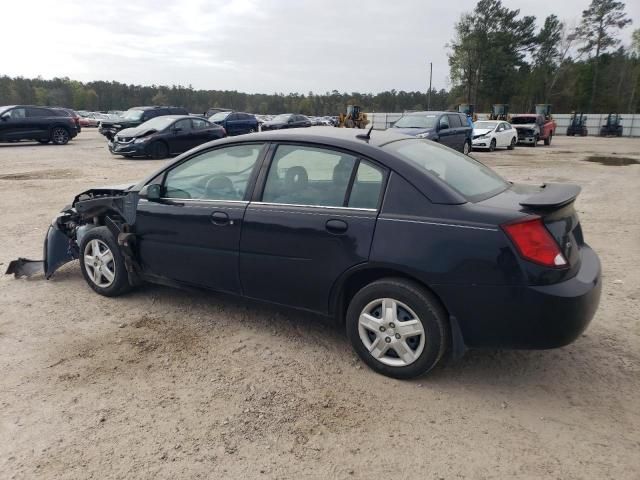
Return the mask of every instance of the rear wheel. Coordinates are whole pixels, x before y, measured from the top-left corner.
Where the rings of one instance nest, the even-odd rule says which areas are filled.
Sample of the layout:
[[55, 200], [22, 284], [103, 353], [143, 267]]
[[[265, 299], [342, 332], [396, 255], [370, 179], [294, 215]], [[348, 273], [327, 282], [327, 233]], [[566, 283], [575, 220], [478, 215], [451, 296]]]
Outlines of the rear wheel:
[[512, 137], [510, 144], [507, 148], [510, 150], [513, 150], [515, 147], [517, 142], [515, 136], [513, 139]]
[[89, 286], [100, 295], [111, 297], [120, 295], [131, 289], [123, 257], [115, 239], [106, 226], [92, 228], [83, 238], [80, 247], [80, 261], [82, 274]]
[[348, 337], [357, 354], [368, 366], [377, 372], [390, 377], [403, 379], [415, 377], [431, 370], [442, 357], [446, 350], [449, 340], [449, 329], [446, 313], [432, 294], [416, 283], [397, 278], [389, 278], [373, 282], [362, 289], [354, 296], [349, 305], [346, 317]]
[[466, 140], [463, 146], [463, 151], [462, 153], [466, 155], [469, 155], [471, 151], [471, 142], [468, 140]]
[[54, 127], [51, 132], [50, 139], [53, 144], [58, 145], [63, 145], [67, 144], [70, 138], [69, 133], [64, 127]]
[[168, 147], [165, 142], [160, 141], [156, 141], [150, 145], [151, 157], [154, 159], [164, 159], [169, 155], [169, 151]]
[[496, 140], [494, 139], [492, 139], [490, 143], [489, 150], [491, 152], [493, 152], [495, 150], [496, 146]]

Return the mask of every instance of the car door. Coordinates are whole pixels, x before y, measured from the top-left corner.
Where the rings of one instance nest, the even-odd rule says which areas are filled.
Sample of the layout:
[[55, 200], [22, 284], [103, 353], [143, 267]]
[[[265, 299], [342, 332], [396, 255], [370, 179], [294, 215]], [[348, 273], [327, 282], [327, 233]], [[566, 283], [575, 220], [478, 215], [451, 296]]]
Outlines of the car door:
[[499, 131], [499, 135], [500, 139], [499, 144], [502, 147], [507, 147], [509, 146], [511, 141], [512, 135], [508, 128], [508, 124], [504, 122], [503, 122], [498, 126]]
[[32, 123], [33, 119], [27, 118], [26, 113], [26, 108], [22, 107], [14, 108], [4, 113], [2, 121], [3, 125], [3, 134], [4, 140], [10, 141], [14, 140], [29, 139], [33, 138], [35, 128]]
[[439, 142], [446, 146], [453, 148], [453, 133], [450, 127], [448, 114], [443, 114], [438, 121], [438, 134]]
[[170, 153], [175, 154], [183, 153], [196, 145], [194, 137], [192, 135], [192, 123], [190, 118], [177, 120], [173, 125], [169, 127], [170, 134], [166, 137], [165, 137], [169, 145]]
[[213, 129], [219, 130], [220, 126], [211, 123], [203, 119], [195, 118], [191, 118], [192, 128], [190, 135], [190, 149], [214, 139], [221, 138], [221, 136], [213, 135], [212, 133]]
[[141, 199], [137, 208], [136, 229], [141, 265], [145, 274], [151, 276], [236, 294], [241, 292], [238, 268], [240, 234], [248, 198], [252, 190], [258, 166], [263, 156], [264, 145], [260, 143], [224, 146], [200, 152], [172, 167], [151, 182], [160, 192], [160, 198], [154, 201]]
[[343, 272], [355, 265], [367, 261], [371, 244], [385, 177], [383, 169], [355, 155], [336, 150], [301, 144], [282, 144], [272, 149], [270, 166], [262, 172], [254, 199], [246, 209], [240, 249], [240, 273], [244, 294], [249, 297], [324, 313], [328, 312], [328, 301], [333, 284]]
[[56, 117], [57, 115], [52, 111], [48, 109], [35, 107], [28, 107], [26, 110], [26, 116], [33, 130], [33, 138], [49, 138], [50, 133], [49, 131], [49, 127], [51, 123], [51, 117]]
[[465, 139], [465, 131], [459, 114], [455, 113], [453, 114], [447, 114], [449, 121], [451, 141], [451, 147], [462, 152]]

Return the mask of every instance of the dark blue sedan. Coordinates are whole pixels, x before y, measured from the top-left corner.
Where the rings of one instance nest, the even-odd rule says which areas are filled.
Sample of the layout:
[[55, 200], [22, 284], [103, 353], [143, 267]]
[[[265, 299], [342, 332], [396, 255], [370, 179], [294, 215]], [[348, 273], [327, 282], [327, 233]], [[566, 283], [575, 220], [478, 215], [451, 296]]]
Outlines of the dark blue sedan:
[[82, 274], [91, 288], [103, 296], [119, 296], [145, 281], [209, 289], [323, 314], [343, 321], [354, 350], [373, 370], [397, 378], [410, 378], [431, 370], [448, 350], [459, 356], [466, 347], [549, 348], [567, 345], [585, 330], [598, 307], [601, 287], [601, 269], [597, 254], [586, 244], [574, 204], [581, 188], [564, 184], [525, 185], [510, 183], [476, 160], [429, 141], [387, 132], [320, 128], [267, 132], [214, 141], [188, 152], [133, 186], [96, 188], [81, 193], [52, 223], [46, 240], [44, 269], [48, 278], [63, 263], [79, 257]]
[[239, 112], [228, 112], [219, 112], [210, 117], [209, 121], [223, 127], [226, 131], [227, 135], [231, 136], [257, 132], [259, 123], [254, 114]]
[[420, 138], [425, 138], [437, 142], [468, 155], [471, 151], [472, 145], [472, 136], [473, 126], [469, 124], [467, 116], [464, 114], [453, 112], [424, 111], [426, 112], [413, 112], [406, 114], [393, 124], [392, 128], [395, 132], [413, 136]]

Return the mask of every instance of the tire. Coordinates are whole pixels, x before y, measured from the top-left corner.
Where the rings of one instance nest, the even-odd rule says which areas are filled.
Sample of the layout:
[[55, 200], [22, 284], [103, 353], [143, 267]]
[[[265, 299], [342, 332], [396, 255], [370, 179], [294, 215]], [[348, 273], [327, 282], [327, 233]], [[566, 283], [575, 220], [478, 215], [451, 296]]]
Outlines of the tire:
[[156, 141], [150, 145], [151, 157], [154, 159], [162, 159], [167, 158], [169, 154], [169, 150], [167, 144], [161, 141]]
[[512, 138], [512, 139], [509, 146], [507, 147], [509, 151], [510, 150], [514, 150], [515, 147], [517, 142], [516, 138]]
[[548, 146], [551, 145], [552, 140], [553, 136], [553, 135], [551, 132], [548, 137], [544, 139], [544, 145]]
[[88, 285], [98, 294], [109, 297], [115, 297], [127, 292], [132, 288], [129, 282], [124, 260], [116, 241], [106, 226], [92, 228], [83, 238], [80, 247], [80, 262], [82, 274]]
[[351, 299], [346, 316], [347, 335], [356, 353], [370, 368], [379, 373], [393, 378], [407, 379], [429, 372], [440, 360], [449, 346], [450, 330], [445, 310], [431, 293], [416, 283], [399, 278], [386, 278], [374, 282], [364, 287]]
[[493, 152], [495, 150], [496, 146], [496, 140], [494, 139], [492, 139], [490, 143], [489, 150], [491, 152]]
[[463, 146], [463, 151], [461, 152], [465, 155], [469, 155], [471, 152], [472, 148], [471, 144], [469, 140], [466, 140]]
[[62, 127], [54, 127], [51, 131], [50, 138], [51, 142], [56, 145], [65, 145], [69, 142], [70, 138], [69, 132], [66, 128]]

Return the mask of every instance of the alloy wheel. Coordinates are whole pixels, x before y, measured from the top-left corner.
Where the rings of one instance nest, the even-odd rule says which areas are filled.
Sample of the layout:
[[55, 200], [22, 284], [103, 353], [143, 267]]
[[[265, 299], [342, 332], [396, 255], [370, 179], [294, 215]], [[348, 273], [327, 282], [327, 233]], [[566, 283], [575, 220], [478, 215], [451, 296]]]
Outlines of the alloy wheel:
[[62, 145], [66, 144], [67, 143], [69, 139], [69, 135], [67, 131], [63, 128], [58, 127], [53, 130], [52, 135], [52, 140], [55, 144]]
[[360, 339], [365, 347], [373, 358], [386, 365], [396, 367], [403, 367], [414, 363], [420, 356], [425, 346], [425, 331], [422, 322], [412, 309], [405, 304], [392, 298], [381, 298], [368, 303], [361, 312], [358, 321], [358, 331]]
[[89, 279], [97, 286], [103, 288], [107, 288], [114, 282], [115, 276], [115, 266], [113, 254], [105, 242], [98, 239], [92, 239], [85, 247], [83, 260], [85, 268], [88, 274]]
[[463, 154], [468, 155], [470, 152], [471, 148], [469, 142], [465, 142], [463, 148]]

